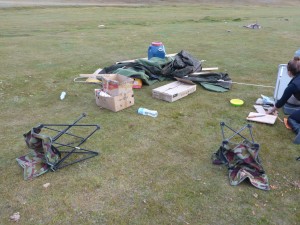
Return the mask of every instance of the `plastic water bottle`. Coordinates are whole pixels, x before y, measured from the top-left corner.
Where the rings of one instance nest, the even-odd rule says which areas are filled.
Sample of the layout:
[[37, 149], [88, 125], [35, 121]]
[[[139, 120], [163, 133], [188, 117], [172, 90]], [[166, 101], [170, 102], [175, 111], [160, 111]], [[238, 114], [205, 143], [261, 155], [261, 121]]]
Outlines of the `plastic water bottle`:
[[150, 110], [145, 108], [139, 108], [138, 110], [138, 114], [145, 115], [153, 117], [157, 117], [158, 116], [158, 112], [154, 110]]
[[60, 96], [60, 99], [63, 100], [65, 98], [66, 94], [67, 93], [63, 91]]

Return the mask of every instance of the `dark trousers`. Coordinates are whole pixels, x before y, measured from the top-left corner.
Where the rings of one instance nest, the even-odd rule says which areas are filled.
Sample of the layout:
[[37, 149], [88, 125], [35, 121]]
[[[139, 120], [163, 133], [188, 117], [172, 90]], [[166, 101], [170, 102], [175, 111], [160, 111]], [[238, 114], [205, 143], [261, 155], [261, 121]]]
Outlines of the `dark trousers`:
[[295, 111], [290, 115], [288, 119], [288, 123], [291, 127], [293, 131], [297, 134], [299, 133], [300, 129], [300, 110], [297, 110]]

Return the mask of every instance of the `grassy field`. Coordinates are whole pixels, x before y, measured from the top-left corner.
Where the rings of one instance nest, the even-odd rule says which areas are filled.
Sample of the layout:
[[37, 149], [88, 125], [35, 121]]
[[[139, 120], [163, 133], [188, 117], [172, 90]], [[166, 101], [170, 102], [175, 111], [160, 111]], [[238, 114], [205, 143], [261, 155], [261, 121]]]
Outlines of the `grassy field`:
[[[211, 156], [220, 146], [222, 138], [219, 122], [224, 122], [233, 128], [238, 129], [247, 124], [246, 117], [261, 94], [272, 96], [275, 89], [235, 84], [229, 92], [224, 93], [210, 92], [198, 86], [196, 92], [176, 102], [170, 103], [151, 98], [152, 89], [169, 82], [161, 82], [135, 91], [135, 105], [116, 113], [96, 107], [93, 90], [97, 85], [74, 83], [73, 79], [82, 73], [92, 73], [100, 67], [110, 66], [117, 61], [145, 57], [151, 41], [163, 41], [168, 54], [186, 50], [198, 59], [205, 60], [203, 67], [219, 67], [219, 72], [227, 72], [234, 82], [275, 86], [279, 64], [287, 63], [299, 47], [299, 7], [284, 5], [208, 5], [191, 5], [127, 7], [41, 7], [0, 9], [0, 97], [1, 103], [0, 122], [1, 126], [0, 177], [0, 224], [11, 224], [9, 217], [17, 211], [21, 216], [18, 224], [228, 224], [300, 224], [299, 201], [299, 163], [294, 158], [300, 155], [299, 146], [291, 144], [295, 135], [278, 121], [273, 125], [252, 123], [254, 140], [261, 145], [260, 156], [271, 186], [271, 191], [262, 191], [245, 182], [237, 186], [229, 186], [227, 167], [212, 165]], [[45, 174], [31, 181], [24, 181], [22, 171], [15, 159], [29, 152], [21, 135], [39, 123], [72, 123], [83, 111], [89, 115], [82, 122], [101, 125], [101, 129], [84, 144], [86, 148], [99, 151], [100, 155], [90, 160], [70, 166], [58, 171]], [[157, 118], [141, 116], [136, 113], [139, 106], [157, 110], [159, 114]], [[246, 103], [241, 107], [232, 107], [228, 101], [233, 98], [242, 98]], [[259, 30], [246, 29], [242, 26], [257, 22], [263, 27]], [[61, 91], [66, 91], [66, 97], [62, 102], [59, 98]], [[46, 183], [51, 183], [47, 189], [42, 186]], [[282, 119], [285, 115], [280, 111], [279, 115]]]

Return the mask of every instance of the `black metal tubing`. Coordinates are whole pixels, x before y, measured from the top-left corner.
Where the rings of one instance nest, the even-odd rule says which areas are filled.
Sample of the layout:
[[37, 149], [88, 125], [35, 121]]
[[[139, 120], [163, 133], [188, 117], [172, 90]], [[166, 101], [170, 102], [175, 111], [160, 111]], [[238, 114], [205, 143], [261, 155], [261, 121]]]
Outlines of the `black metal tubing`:
[[[91, 126], [95, 126], [96, 128], [90, 134], [85, 137], [81, 137], [82, 139], [77, 146], [69, 145], [71, 144], [62, 144], [57, 142], [53, 142], [54, 145], [60, 145], [55, 147], [58, 147], [56, 148], [63, 147], [68, 147], [72, 149], [73, 150], [67, 151], [59, 151], [62, 153], [68, 153], [63, 157], [59, 160], [59, 162], [51, 169], [54, 170], [82, 161], [98, 155], [98, 152], [93, 151], [84, 149], [79, 147], [82, 144], [100, 128], [98, 125], [72, 125], [75, 126], [80, 126], [84, 127]], [[86, 157], [72, 162], [62, 165], [60, 164], [62, 163], [72, 155], [73, 154], [89, 154], [92, 156], [88, 156]]]
[[[56, 163], [52, 169], [54, 171], [62, 168], [76, 163], [79, 162], [83, 161], [96, 156], [100, 154], [99, 153], [94, 151], [89, 150], [77, 147], [72, 147], [72, 150], [70, 151], [61, 151], [61, 153], [68, 153], [67, 155], [60, 160], [58, 161], [60, 162]], [[89, 154], [90, 156], [85, 157], [68, 163], [61, 165], [64, 161], [72, 155], [73, 154]], [[75, 150], [80, 150], [83, 152], [77, 151]]]
[[[67, 126], [64, 130], [59, 133], [54, 137], [51, 139], [54, 141], [56, 140], [65, 133], [66, 133], [67, 129], [68, 130], [83, 118], [87, 116], [86, 115], [84, 112], [74, 123], [70, 125], [70, 124], [64, 126]], [[44, 123], [44, 126], [51, 126], [49, 125], [45, 125]]]
[[55, 131], [59, 132], [59, 137], [55, 139], [54, 138], [52, 139], [55, 144], [61, 145], [56, 140], [64, 134], [78, 138], [80, 138], [82, 139], [80, 143], [80, 144], [76, 145], [78, 146], [85, 142], [85, 141], [99, 129], [100, 129], [100, 127], [99, 125], [91, 124], [72, 124], [71, 127], [68, 127], [68, 130], [72, 128], [73, 127], [95, 127], [95, 131], [94, 129], [88, 136], [84, 137], [73, 134], [66, 132], [66, 129], [65, 129], [62, 131], [52, 128], [48, 127], [51, 126], [69, 126], [69, 124], [43, 124], [44, 128]]
[[[39, 125], [39, 129], [43, 128], [58, 132], [58, 134], [53, 137], [52, 140], [52, 145], [56, 147], [57, 148], [61, 147], [65, 147], [70, 148], [70, 151], [61, 151], [59, 152], [67, 154], [65, 155], [53, 166], [50, 168], [54, 171], [61, 168], [86, 160], [95, 156], [99, 155], [99, 153], [91, 150], [84, 149], [79, 147], [81, 145], [89, 138], [98, 130], [100, 129], [100, 125], [90, 124], [76, 124], [83, 118], [87, 116], [84, 112], [80, 117], [71, 124], [43, 124]], [[84, 137], [69, 133], [70, 132], [66, 132], [72, 128], [73, 127], [95, 127], [95, 129], [91, 131], [88, 135]], [[78, 138], [81, 140], [78, 142], [65, 144], [61, 143], [60, 144], [57, 140], [63, 135], [67, 135]], [[88, 156], [63, 164], [62, 163], [69, 158], [72, 154], [85, 154]], [[65, 129], [61, 130], [56, 129], [51, 127], [66, 127]], [[74, 144], [76, 143], [76, 147]]]
[[[60, 130], [49, 127], [47, 127], [46, 124], [43, 128], [54, 131], [59, 132], [63, 132]], [[83, 137], [79, 136], [78, 136], [67, 132], [63, 133], [74, 137], [81, 138]], [[60, 126], [62, 125], [54, 124], [50, 124], [50, 126]]]
[[[240, 130], [236, 131], [234, 130], [223, 122], [220, 123], [223, 138], [223, 142], [224, 142], [228, 141], [227, 142], [232, 138], [237, 135], [238, 135], [242, 138], [250, 142], [247, 138], [240, 134], [244, 129], [248, 128], [250, 133], [251, 139], [252, 139], [252, 143], [255, 143], [253, 137], [252, 132], [252, 128], [251, 124], [248, 124], [241, 128]], [[234, 134], [228, 138], [225, 138], [224, 130], [224, 126], [228, 128], [229, 129], [234, 132]]]

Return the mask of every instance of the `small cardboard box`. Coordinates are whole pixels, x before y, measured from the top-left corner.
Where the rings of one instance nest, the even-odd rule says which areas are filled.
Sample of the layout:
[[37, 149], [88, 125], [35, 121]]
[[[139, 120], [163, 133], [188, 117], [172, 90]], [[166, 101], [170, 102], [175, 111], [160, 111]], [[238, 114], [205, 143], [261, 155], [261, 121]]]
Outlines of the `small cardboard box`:
[[103, 74], [102, 77], [102, 84], [103, 90], [107, 93], [112, 96], [117, 96], [124, 93], [132, 91], [133, 84], [134, 80], [132, 78], [117, 74]]
[[122, 110], [131, 106], [134, 105], [134, 94], [132, 90], [128, 92], [115, 96], [105, 96], [99, 95], [99, 94], [101, 90], [99, 89], [95, 89], [95, 92], [96, 104], [101, 107], [104, 108], [108, 109], [115, 112]]
[[173, 102], [186, 96], [196, 91], [196, 85], [187, 84], [179, 81], [175, 81], [166, 85], [156, 88], [152, 90], [152, 97], [170, 102]]

